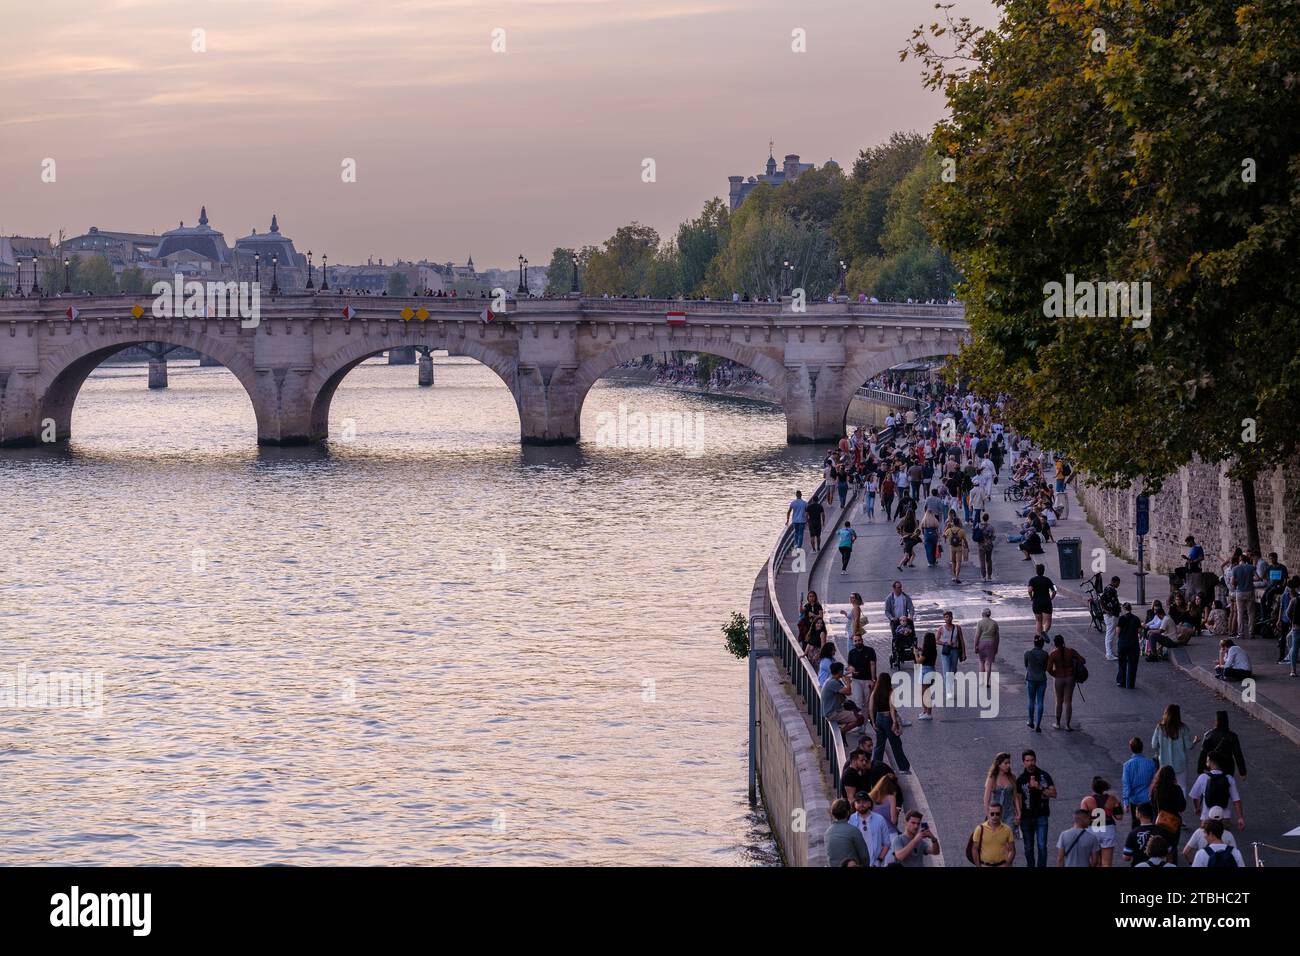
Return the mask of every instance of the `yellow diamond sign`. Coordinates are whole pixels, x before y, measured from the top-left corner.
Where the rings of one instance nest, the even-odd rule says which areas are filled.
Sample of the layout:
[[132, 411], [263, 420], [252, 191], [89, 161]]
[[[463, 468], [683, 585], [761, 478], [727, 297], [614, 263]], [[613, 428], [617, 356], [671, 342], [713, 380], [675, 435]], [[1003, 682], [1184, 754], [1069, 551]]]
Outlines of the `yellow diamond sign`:
[[144, 314], [144, 310], [138, 303], [132, 307], [131, 312], [134, 318], [139, 319]]
[[416, 317], [422, 322], [426, 321], [430, 315], [425, 307], [419, 307], [415, 313]]
[[400, 315], [405, 321], [410, 321], [413, 317], [415, 313], [408, 307], [406, 307], [401, 310]]

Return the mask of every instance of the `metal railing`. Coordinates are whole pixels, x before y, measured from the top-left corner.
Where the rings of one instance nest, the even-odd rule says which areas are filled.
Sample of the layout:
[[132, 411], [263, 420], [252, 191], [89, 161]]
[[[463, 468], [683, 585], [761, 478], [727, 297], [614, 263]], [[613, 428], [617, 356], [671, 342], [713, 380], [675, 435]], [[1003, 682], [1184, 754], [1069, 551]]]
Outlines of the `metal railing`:
[[922, 401], [918, 398], [867, 386], [857, 388], [856, 396], [882, 404], [908, 409], [919, 408]]

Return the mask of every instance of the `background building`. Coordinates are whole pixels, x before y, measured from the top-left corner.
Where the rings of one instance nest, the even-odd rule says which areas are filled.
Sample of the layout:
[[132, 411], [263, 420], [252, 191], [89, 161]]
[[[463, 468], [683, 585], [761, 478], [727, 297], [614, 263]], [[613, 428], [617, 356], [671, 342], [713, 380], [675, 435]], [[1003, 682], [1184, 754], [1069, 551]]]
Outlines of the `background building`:
[[[739, 175], [729, 176], [729, 202], [731, 211], [735, 211], [754, 188], [763, 183], [778, 186], [794, 181], [804, 172], [815, 168], [813, 163], [801, 163], [798, 154], [786, 154], [782, 167], [778, 170], [775, 158], [772, 154], [770, 143], [768, 160], [763, 174], [746, 178]], [[833, 160], [828, 160], [827, 165], [836, 165]]]

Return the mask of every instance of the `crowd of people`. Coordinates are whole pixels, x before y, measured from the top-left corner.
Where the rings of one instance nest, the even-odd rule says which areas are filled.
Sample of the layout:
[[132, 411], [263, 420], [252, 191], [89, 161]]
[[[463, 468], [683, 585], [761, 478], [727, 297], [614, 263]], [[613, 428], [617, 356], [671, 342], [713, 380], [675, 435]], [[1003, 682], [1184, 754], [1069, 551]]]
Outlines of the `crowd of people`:
[[[1067, 510], [1071, 465], [1000, 424], [999, 404], [949, 392], [918, 412], [905, 413], [883, 433], [857, 428], [824, 456], [825, 502], [797, 494], [787, 513], [798, 546], [820, 550], [830, 507], [846, 509], [835, 535], [845, 574], [857, 533], [852, 524], [893, 520], [900, 544], [899, 573], [915, 567], [920, 553], [931, 567], [940, 566], [947, 548], [950, 584], [959, 585], [972, 548], [979, 551], [981, 580], [992, 580], [996, 537], [987, 514], [995, 485], [1004, 480], [1018, 489], [1020, 532], [1008, 537], [1031, 562]], [[1246, 775], [1240, 743], [1221, 711], [1212, 730], [1196, 736], [1182, 722], [1178, 704], [1168, 705], [1148, 744], [1134, 737], [1116, 791], [1103, 770], [1063, 820], [1049, 854], [1051, 801], [1064, 798], [1032, 749], [1023, 750], [1017, 771], [1010, 752], [996, 754], [979, 796], [981, 821], [967, 839], [966, 859], [975, 866], [1014, 866], [1020, 844], [1026, 866], [1114, 866], [1118, 860], [1132, 866], [1245, 866], [1233, 837], [1246, 825], [1237, 781]], [[821, 600], [810, 590], [800, 609], [797, 639], [818, 676], [822, 713], [839, 725], [851, 750], [825, 840], [830, 865], [915, 866], [940, 851], [938, 838], [917, 810], [905, 807], [898, 777], [911, 773], [891, 672], [913, 664], [922, 676], [918, 720], [932, 720], [937, 693], [952, 697], [952, 676], [973, 653], [986, 688], [1003, 642], [991, 609], [985, 608], [968, 636], [950, 610], [932, 629], [919, 624], [903, 578], [893, 581], [882, 607], [890, 629], [890, 662], [884, 667], [864, 638], [867, 619], [861, 594], [852, 592], [845, 618], [846, 654], [842, 660]], [[1144, 622], [1119, 597], [1119, 577], [1106, 582], [1094, 580], [1105, 621], [1105, 660], [1116, 663], [1116, 686], [1132, 689], [1142, 648], [1154, 658], [1206, 629], [1216, 634], [1229, 625], [1222, 599], [1210, 607], [1176, 589], [1167, 605], [1155, 601]], [[1032, 645], [1024, 653], [1027, 728], [1041, 734], [1048, 683], [1055, 692], [1053, 729], [1072, 732], [1074, 690], [1088, 679], [1086, 658], [1059, 633], [1051, 634], [1057, 587], [1039, 562], [1025, 587], [1035, 622]], [[1289, 646], [1293, 661], [1300, 578], [1289, 578], [1274, 558], [1249, 567], [1254, 585], [1260, 578], [1284, 581], [1267, 613], [1293, 635]], [[1240, 643], [1223, 638], [1218, 669], [1226, 681], [1250, 675]], [[1225, 578], [1245, 581], [1249, 555], [1235, 555]], [[1183, 815], [1191, 807], [1200, 825], [1184, 833]], [[1128, 834], [1121, 839], [1116, 829], [1127, 820]]]

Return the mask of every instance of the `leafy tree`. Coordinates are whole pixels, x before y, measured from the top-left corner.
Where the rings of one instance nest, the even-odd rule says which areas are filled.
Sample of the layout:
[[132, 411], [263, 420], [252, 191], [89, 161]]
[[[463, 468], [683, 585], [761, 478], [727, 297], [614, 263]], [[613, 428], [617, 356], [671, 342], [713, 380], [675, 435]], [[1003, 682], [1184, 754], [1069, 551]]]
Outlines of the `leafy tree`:
[[861, 151], [854, 164], [852, 176], [845, 184], [841, 205], [833, 219], [832, 230], [842, 256], [854, 263], [865, 257], [885, 255], [880, 242], [890, 197], [898, 185], [916, 168], [927, 148], [926, 139], [921, 134], [894, 132], [886, 143]]
[[410, 285], [409, 280], [406, 274], [398, 271], [393, 271], [389, 273], [386, 287], [388, 296], [408, 296], [410, 289]]
[[[1294, 266], [1300, 251], [1300, 39], [1293, 0], [1201, 0], [1194, 4], [1108, 0], [1003, 0], [1000, 23], [985, 31], [962, 19], [916, 30], [905, 54], [920, 57], [928, 85], [944, 90], [951, 114], [932, 137], [940, 155], [955, 160], [955, 182], [937, 184], [930, 195], [937, 237], [953, 254], [965, 277], [963, 294], [974, 340], [959, 362], [979, 390], [1012, 394], [1014, 421], [1035, 438], [1072, 456], [1099, 481], [1119, 486], [1141, 478], [1152, 490], [1195, 454], [1208, 461], [1233, 460], [1232, 473], [1241, 478], [1250, 547], [1257, 547], [1252, 480], [1261, 470], [1290, 461], [1300, 440], [1292, 421], [1300, 400], [1300, 279]], [[1079, 281], [1151, 283], [1149, 327], [1117, 317], [1050, 318], [1044, 305], [1048, 282], [1064, 283], [1069, 273]], [[933, 45], [952, 42], [952, 54]]]
[[818, 168], [805, 171], [794, 181], [783, 184], [776, 192], [776, 199], [781, 209], [793, 219], [810, 221], [829, 226], [839, 213], [849, 181], [837, 165], [824, 165]]
[[[750, 199], [733, 216], [730, 239], [715, 261], [716, 267], [710, 278], [711, 294], [725, 296], [736, 290], [754, 297], [778, 297], [791, 288], [803, 288], [809, 300], [822, 299], [838, 285], [838, 271], [834, 243], [827, 227], [811, 222], [795, 221], [776, 209], [747, 209]], [[791, 278], [783, 277], [784, 264], [788, 261], [795, 266]], [[751, 196], [764, 192], [760, 186]]]
[[659, 252], [660, 236], [654, 228], [634, 223], [620, 227], [586, 263], [584, 288], [593, 294], [628, 295], [646, 294], [652, 275], [655, 259]]
[[124, 268], [119, 279], [119, 290], [124, 293], [144, 293], [150, 291], [151, 285], [147, 282], [141, 269], [133, 266]]
[[681, 275], [680, 287], [683, 294], [690, 295], [699, 294], [702, 290], [710, 264], [727, 241], [731, 217], [727, 205], [720, 199], [716, 197], [707, 201], [700, 216], [680, 225], [677, 234], [676, 243]]
[[[90, 256], [70, 255], [67, 270], [67, 285], [75, 293], [90, 292], [97, 295], [109, 295], [118, 293], [117, 279], [106, 257], [101, 254]], [[65, 272], [62, 260], [57, 258], [46, 261], [42, 283], [43, 288], [47, 293], [61, 291], [65, 286]]]
[[[549, 295], [566, 295], [571, 291], [574, 267], [573, 262], [574, 250], [563, 247], [556, 247], [553, 251], [547, 270], [547, 284], [544, 292]], [[579, 269], [579, 290], [583, 288], [583, 275]]]

